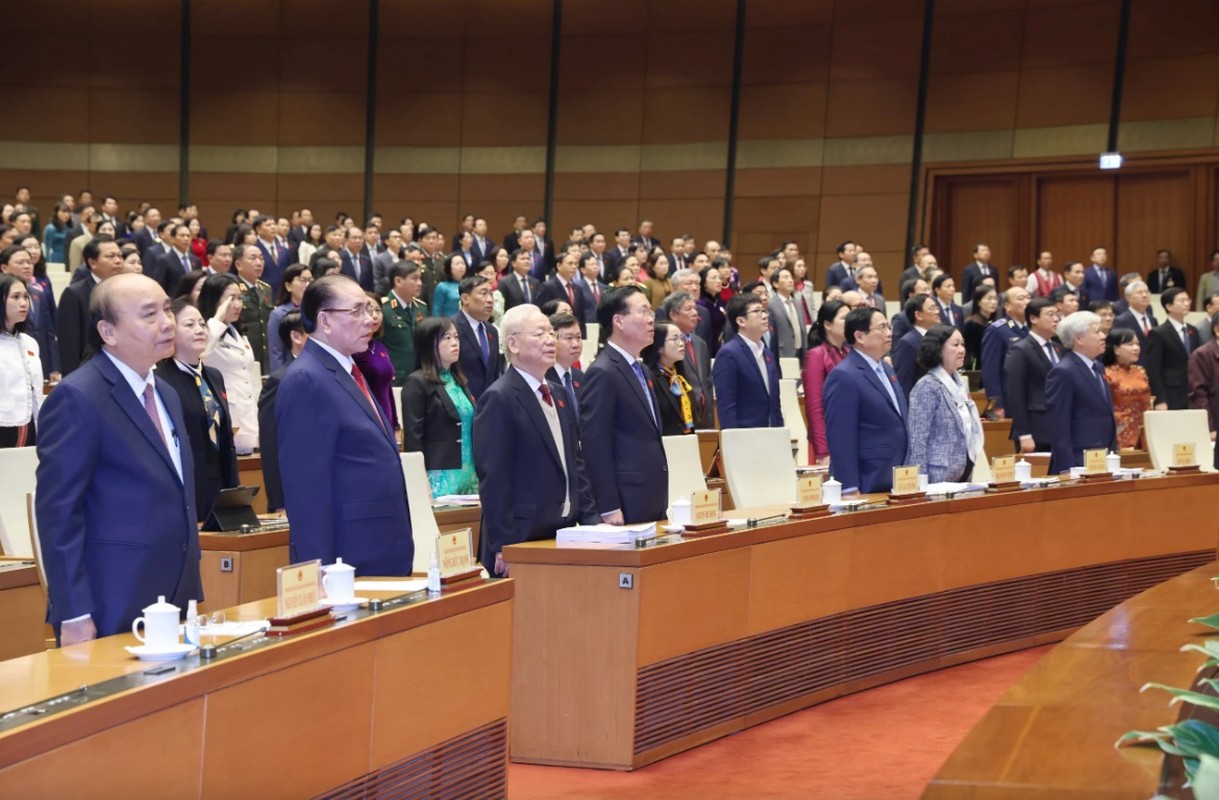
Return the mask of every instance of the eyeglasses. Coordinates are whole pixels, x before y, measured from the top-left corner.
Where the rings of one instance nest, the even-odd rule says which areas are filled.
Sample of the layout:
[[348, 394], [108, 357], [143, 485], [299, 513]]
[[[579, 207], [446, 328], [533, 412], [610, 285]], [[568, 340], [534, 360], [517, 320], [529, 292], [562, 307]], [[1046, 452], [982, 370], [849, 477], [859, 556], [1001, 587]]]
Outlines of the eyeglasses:
[[519, 333], [516, 335], [526, 336], [530, 338], [544, 340], [550, 340], [552, 341], [557, 339], [556, 333], [552, 330], [548, 331], [540, 331], [529, 333]]
[[746, 312], [745, 316], [756, 314], [762, 317], [769, 317], [769, 311], [764, 308], [754, 308]]
[[887, 323], [883, 323], [880, 325], [869, 329], [869, 332], [888, 332], [892, 330], [891, 324]]
[[672, 343], [681, 344], [685, 342], [684, 337], [679, 335], [677, 336], [670, 336], [666, 337], [664, 341], [667, 343]]
[[378, 309], [370, 303], [351, 308], [331, 308], [321, 309], [322, 312], [341, 313], [345, 313], [356, 319], [373, 319]]
[[641, 306], [632, 311], [628, 311], [624, 315], [636, 315], [646, 319], [655, 319], [656, 313], [654, 310], [647, 306]]

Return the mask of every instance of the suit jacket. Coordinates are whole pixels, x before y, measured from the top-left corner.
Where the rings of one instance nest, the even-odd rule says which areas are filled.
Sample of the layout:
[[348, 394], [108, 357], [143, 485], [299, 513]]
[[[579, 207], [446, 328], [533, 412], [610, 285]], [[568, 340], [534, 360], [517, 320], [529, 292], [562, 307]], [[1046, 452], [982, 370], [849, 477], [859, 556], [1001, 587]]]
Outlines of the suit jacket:
[[798, 302], [794, 295], [792, 299], [796, 306], [796, 313], [799, 323], [794, 329], [787, 313], [784, 300], [778, 293], [771, 295], [769, 305], [769, 314], [774, 326], [777, 337], [776, 345], [777, 351], [781, 357], [801, 357], [807, 345], [807, 330]]
[[826, 268], [825, 290], [835, 286], [841, 286], [846, 282], [849, 277], [853, 277], [850, 268], [839, 260]]
[[484, 323], [490, 354], [488, 361], [484, 364], [477, 334], [464, 313], [460, 311], [452, 317], [460, 338], [460, 353], [459, 364], [467, 380], [467, 390], [475, 402], [490, 385], [501, 376], [504, 370], [504, 358], [501, 352], [498, 332], [490, 322]]
[[597, 512], [604, 514], [621, 509], [626, 523], [651, 522], [664, 518], [668, 492], [667, 460], [662, 445], [658, 411], [652, 394], [643, 392], [628, 359], [614, 347], [607, 344], [585, 372], [584, 388], [580, 407], [582, 448], [594, 456], [586, 465]]
[[1154, 295], [1161, 293], [1168, 288], [1178, 287], [1186, 288], [1186, 281], [1184, 273], [1181, 269], [1175, 266], [1169, 266], [1167, 280], [1161, 282], [1160, 271], [1158, 268], [1154, 268], [1149, 271], [1147, 275], [1147, 282], [1150, 293]]
[[959, 330], [963, 332], [965, 315], [961, 306], [954, 302], [950, 304], [953, 316], [951, 323], [943, 306], [937, 298], [935, 301], [943, 324], [951, 324]]
[[[572, 377], [572, 388], [576, 396], [574, 399], [574, 407], [576, 411], [576, 422], [579, 423], [579, 414], [578, 409], [583, 397], [584, 371], [574, 366], [570, 370]], [[556, 384], [565, 389], [564, 381], [560, 378], [556, 369], [553, 366], [546, 371], [546, 379], [552, 383]]]
[[423, 452], [426, 470], [461, 469], [462, 424], [459, 413], [444, 384], [429, 381], [421, 371], [413, 371], [403, 384], [400, 413], [403, 435], [403, 448], [405, 452]]
[[996, 399], [1000, 408], [1006, 408], [1006, 395], [1005, 378], [1003, 369], [1006, 357], [1012, 345], [1028, 336], [1028, 326], [1017, 324], [1014, 320], [1000, 319], [990, 323], [983, 333], [981, 343], [981, 355], [983, 382], [987, 397]]
[[344, 247], [339, 250], [339, 254], [341, 262], [341, 273], [350, 277], [358, 282], [365, 291], [373, 291], [375, 287], [375, 279], [372, 262], [366, 250], [362, 249], [356, 256], [359, 262], [359, 273], [358, 278], [356, 267], [348, 250]]
[[[170, 297], [173, 297], [182, 278], [186, 274], [178, 251], [171, 248], [168, 252], [164, 253], [150, 263], [145, 261], [144, 273], [158, 282]], [[203, 267], [198, 257], [188, 251], [188, 259], [192, 269], [197, 270]]]
[[747, 340], [742, 336], [737, 336], [723, 346], [718, 353], [713, 368], [713, 380], [718, 404], [720, 428], [782, 427], [784, 423], [780, 409], [779, 386], [779, 373], [776, 360], [769, 350], [763, 349], [763, 356], [767, 371], [767, 383], [763, 383], [763, 378]]
[[[597, 293], [595, 297], [591, 283], [584, 279], [579, 279], [576, 284], [583, 299], [584, 315], [582, 319], [582, 323], [596, 322], [596, 309], [599, 301], [598, 297], [603, 296], [608, 289], [607, 285], [600, 281], [596, 281]], [[586, 329], [582, 327], [582, 335]]]
[[[1012, 420], [1011, 437], [1017, 444], [1021, 436], [1030, 435], [1038, 446], [1047, 447], [1051, 440], [1051, 428], [1047, 413], [1045, 386], [1047, 377], [1053, 365], [1044, 349], [1033, 337], [1029, 336], [1011, 345], [1008, 351], [1003, 368], [1005, 386], [1004, 393], [1004, 409], [1006, 416]], [[1065, 352], [1056, 342], [1050, 341], [1061, 362]]]
[[526, 279], [530, 288], [529, 300], [527, 300], [521, 288], [519, 278], [514, 273], [500, 279], [498, 289], [504, 298], [505, 311], [518, 305], [528, 302], [538, 305], [538, 295], [540, 284], [537, 279], [527, 275]]
[[387, 294], [382, 301], [383, 325], [382, 340], [389, 352], [395, 375], [394, 386], [403, 386], [407, 377], [417, 368], [414, 347], [415, 329], [418, 323], [428, 316], [428, 307], [418, 300], [414, 300], [409, 306], [399, 303], [395, 294]]
[[1083, 450], [1098, 448], [1116, 450], [1116, 427], [1111, 396], [1108, 390], [1077, 354], [1067, 352], [1058, 364], [1050, 370], [1046, 380], [1045, 395], [1051, 450], [1049, 474], [1053, 475], [1067, 471], [1070, 467], [1083, 465]]
[[58, 630], [62, 621], [91, 613], [99, 638], [128, 630], [142, 608], [161, 596], [183, 609], [189, 599], [203, 599], [192, 454], [187, 437], [176, 435], [186, 427], [177, 393], [157, 378], [156, 389], [173, 428], [165, 436], [178, 438], [183, 476], [178, 475], [168, 449], [130, 385], [109, 358], [101, 354], [65, 378], [43, 404], [38, 421], [38, 454], [36, 511], [48, 589], [48, 620]]
[[893, 368], [903, 393], [908, 398], [917, 381], [926, 373], [917, 363], [917, 358], [923, 336], [917, 329], [910, 327], [909, 331], [896, 340], [892, 346], [890, 353]]
[[616, 279], [616, 275], [619, 265], [629, 253], [622, 253], [617, 244], [608, 246], [603, 256], [603, 268], [601, 276], [602, 281], [607, 283]]
[[824, 383], [823, 398], [827, 436], [831, 457], [831, 473], [846, 489], [857, 487], [861, 493], [888, 492], [892, 487], [892, 467], [905, 465], [908, 446], [906, 428], [908, 406], [892, 368], [882, 364], [887, 377], [892, 383], [899, 407], [895, 409], [887, 391], [862, 355], [853, 349], [842, 362], [830, 372]]
[[392, 288], [389, 274], [392, 267], [396, 262], [393, 254], [387, 251], [375, 255], [372, 261], [374, 292], [379, 296], [384, 297]]
[[[1127, 309], [1114, 317], [1113, 328], [1126, 328], [1134, 331], [1139, 342], [1140, 348], [1140, 353], [1137, 363], [1145, 367], [1148, 348], [1148, 336], [1144, 331], [1139, 321], [1132, 310]], [[1149, 306], [1144, 313], [1147, 318], [1152, 329], [1159, 324]]]
[[[984, 276], [978, 262], [972, 262], [962, 269], [962, 299], [966, 302], [972, 302], [974, 290], [980, 285]], [[997, 288], [1001, 287], [998, 270], [992, 265], [987, 265], [988, 275], [994, 279]]]
[[410, 575], [415, 551], [399, 450], [389, 421], [375, 402], [370, 403], [350, 375], [331, 354], [311, 339], [297, 359], [285, 370], [275, 402], [275, 414], [279, 435], [279, 462], [290, 529], [290, 563], [317, 558], [327, 565], [339, 556], [363, 575]]
[[1167, 403], [1171, 411], [1189, 408], [1189, 397], [1188, 372], [1189, 354], [1198, 349], [1200, 343], [1197, 329], [1186, 323], [1185, 328], [1190, 340], [1190, 346], [1188, 354], [1173, 323], [1169, 320], [1154, 328], [1148, 336], [1147, 351], [1144, 365], [1148, 375], [1152, 395], [1156, 403]]
[[549, 237], [542, 238], [543, 249], [541, 253], [537, 252], [535, 233], [535, 245], [533, 263], [533, 267], [530, 274], [540, 281], [545, 280], [553, 270], [556, 259], [554, 244]]
[[[535, 297], [536, 304], [540, 306], [553, 299], [561, 300], [570, 302], [566, 290], [556, 275], [551, 277], [541, 284]], [[582, 337], [586, 333], [586, 318], [587, 312], [584, 295], [577, 283], [573, 280], [571, 284], [574, 297], [573, 313], [578, 321]], [[517, 288], [519, 293], [519, 282]]]
[[62, 292], [59, 301], [56, 329], [60, 357], [61, 373], [65, 376], [74, 371], [92, 355], [92, 349], [88, 343], [89, 313], [89, 300], [96, 281], [88, 275], [85, 279], [71, 284]]
[[142, 262], [147, 251], [153, 245], [153, 231], [146, 227], [144, 227], [134, 233], [132, 237], [132, 241], [137, 247], [141, 255]]
[[264, 269], [260, 279], [269, 285], [273, 296], [277, 293], [282, 281], [284, 271], [289, 264], [290, 251], [285, 248], [281, 250], [281, 254], [277, 259], [259, 237], [256, 241], [256, 245], [260, 250], [264, 260]]
[[[1113, 302], [1118, 300], [1118, 280], [1115, 270], [1107, 267], [1103, 268], [1104, 278], [1103, 283], [1095, 265], [1086, 266], [1084, 281], [1082, 287], [1084, 296], [1090, 301], [1103, 299]], [[1082, 299], [1081, 308], [1085, 306]]]
[[476, 236], [471, 246], [471, 254], [473, 258], [475, 268], [484, 261], [489, 261], [491, 253], [496, 250], [496, 243], [489, 237], [484, 238], [484, 246], [480, 247]]
[[685, 361], [687, 378], [693, 386], [696, 403], [695, 412], [695, 423], [697, 429], [712, 429], [716, 428], [715, 419], [716, 404], [714, 382], [709, 347], [706, 341], [696, 333], [690, 337], [690, 343], [695, 354], [692, 360], [688, 351]]
[[1201, 346], [1190, 355], [1188, 370], [1189, 380], [1189, 408], [1207, 409], [1210, 430], [1214, 432], [1219, 421], [1219, 342], [1212, 340]]
[[221, 407], [221, 417], [217, 433], [217, 445], [212, 445], [209, 436], [209, 422], [200, 390], [193, 376], [185, 373], [171, 357], [159, 363], [156, 368], [156, 376], [176, 392], [181, 403], [183, 416], [193, 458], [195, 506], [199, 522], [206, 519], [221, 489], [240, 485], [230, 416], [223, 378], [216, 368], [201, 365], [204, 379]]
[[909, 463], [920, 467], [927, 474], [929, 483], [967, 480], [970, 476], [962, 474], [970, 457], [967, 434], [953, 395], [936, 374], [928, 373], [919, 379], [910, 394], [908, 427], [909, 449]]
[[897, 342], [908, 333], [913, 330], [913, 326], [906, 317], [903, 311], [899, 311], [893, 315], [890, 321], [892, 330], [892, 337], [894, 342]]
[[[557, 530], [579, 522], [599, 523], [583, 462], [576, 416], [561, 385], [550, 384], [562, 435], [563, 461], [539, 401], [522, 374], [512, 367], [479, 398], [473, 429], [473, 447], [482, 511], [480, 557], [488, 572], [493, 574], [496, 553], [511, 544], [554, 537]], [[568, 500], [567, 514], [563, 513], [564, 498]]]
[[287, 369], [287, 365], [275, 371], [266, 378], [258, 398], [259, 448], [267, 502], [269, 511], [275, 511], [284, 508], [283, 489], [279, 463], [278, 436], [278, 429], [275, 416], [275, 404], [280, 383]]

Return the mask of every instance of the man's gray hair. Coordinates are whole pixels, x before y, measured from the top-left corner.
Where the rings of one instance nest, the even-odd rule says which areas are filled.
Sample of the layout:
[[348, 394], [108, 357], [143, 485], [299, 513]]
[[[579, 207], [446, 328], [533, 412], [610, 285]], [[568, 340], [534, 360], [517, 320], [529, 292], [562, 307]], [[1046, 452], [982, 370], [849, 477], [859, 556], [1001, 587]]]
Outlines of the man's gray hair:
[[1149, 288], [1143, 280], [1136, 279], [1127, 284], [1124, 290], [1124, 294], [1127, 300], [1131, 299], [1135, 292], [1141, 289], [1147, 289]]
[[1077, 311], [1067, 316], [1060, 321], [1057, 331], [1057, 335], [1065, 348], [1069, 350], [1073, 350], [1076, 338], [1092, 326], [1101, 324], [1101, 318], [1095, 313], [1088, 311]]
[[686, 301], [695, 300], [694, 296], [690, 292], [679, 291], [671, 294], [663, 301], [663, 307], [670, 320], [675, 313], [679, 311], [681, 307]]

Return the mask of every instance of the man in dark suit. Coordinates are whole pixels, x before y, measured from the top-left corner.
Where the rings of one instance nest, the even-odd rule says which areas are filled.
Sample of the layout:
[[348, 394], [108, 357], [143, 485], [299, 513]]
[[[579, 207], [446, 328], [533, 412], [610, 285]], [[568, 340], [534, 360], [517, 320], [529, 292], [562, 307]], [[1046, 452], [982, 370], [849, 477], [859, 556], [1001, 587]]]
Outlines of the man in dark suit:
[[555, 364], [545, 372], [547, 379], [562, 386], [566, 391], [575, 411], [577, 424], [579, 420], [579, 408], [583, 390], [584, 376], [583, 370], [576, 366], [581, 357], [584, 340], [577, 320], [572, 314], [558, 313], [551, 316], [549, 320], [557, 338]]
[[129, 630], [141, 609], [161, 596], [184, 610], [189, 599], [203, 599], [192, 457], [178, 394], [154, 376], [154, 364], [174, 352], [174, 320], [169, 299], [159, 284], [144, 275], [122, 274], [100, 283], [91, 296], [92, 339], [101, 352], [63, 381], [47, 399], [39, 415], [36, 513], [48, 594], [47, 618], [64, 646]]
[[1107, 266], [1107, 250], [1103, 247], [1095, 247], [1091, 255], [1091, 264], [1086, 268], [1083, 281], [1082, 293], [1088, 302], [1103, 299], [1112, 302], [1118, 300], [1118, 288], [1116, 271]]
[[734, 320], [738, 334], [719, 350], [712, 370], [721, 428], [783, 427], [783, 419], [780, 406], [777, 360], [763, 344], [762, 338], [769, 328], [768, 309], [755, 294], [735, 295], [728, 305], [726, 315]]
[[849, 278], [853, 277], [853, 268], [856, 245], [853, 241], [848, 240], [841, 243], [837, 246], [838, 261], [826, 267], [825, 290], [837, 286], [842, 287], [845, 292], [847, 290], [843, 286]]
[[106, 195], [102, 201], [100, 222], [109, 222], [113, 225], [115, 233], [115, 237], [122, 238], [126, 232], [126, 226], [119, 216], [119, 205], [117, 200], [114, 196]]
[[57, 315], [56, 328], [60, 358], [61, 373], [65, 376], [79, 367], [94, 352], [89, 342], [91, 293], [100, 282], [123, 271], [123, 261], [118, 244], [108, 236], [97, 236], [88, 242], [83, 250], [84, 264], [90, 272], [86, 277], [69, 285], [60, 297]]
[[[534, 257], [534, 270], [532, 274], [541, 281], [546, 279], [555, 265], [558, 256], [553, 240], [547, 236], [547, 223], [542, 217], [535, 217], [530, 224], [530, 230], [532, 234]], [[520, 236], [521, 246], [525, 247], [530, 237]]]
[[586, 253], [580, 256], [580, 272], [577, 278], [576, 283], [584, 299], [584, 307], [585, 313], [583, 323], [596, 322], [596, 310], [601, 298], [608, 289], [607, 285], [600, 280], [601, 268], [592, 253]]
[[517, 215], [514, 219], [512, 230], [507, 233], [503, 238], [503, 247], [511, 253], [520, 248], [520, 234], [527, 229], [527, 217], [524, 215]]
[[891, 347], [891, 329], [880, 309], [862, 307], [853, 310], [847, 315], [844, 328], [846, 341], [853, 346], [845, 359], [826, 378], [823, 389], [826, 426], [833, 476], [843, 484], [843, 494], [885, 492], [892, 490], [892, 467], [905, 465], [908, 446], [906, 431], [908, 416], [907, 402], [893, 371], [882, 359]]
[[[278, 240], [278, 229], [276, 220], [267, 214], [256, 218], [253, 224], [257, 236], [256, 245], [262, 254], [263, 266], [262, 278], [271, 288], [272, 294], [278, 291], [282, 280], [283, 273], [289, 263], [289, 248]], [[371, 268], [368, 275], [371, 279]]]
[[692, 396], [695, 426], [700, 429], [715, 429], [715, 390], [709, 348], [705, 340], [697, 333], [701, 318], [698, 312], [705, 309], [697, 304], [694, 294], [683, 290], [676, 291], [665, 299], [663, 307], [669, 321], [675, 324], [685, 339], [686, 354], [685, 359], [686, 368], [685, 373], [690, 379], [693, 391]]
[[[1145, 365], [1148, 347], [1148, 335], [1158, 323], [1151, 308], [1151, 296], [1148, 285], [1139, 279], [1128, 284], [1124, 292], [1128, 307], [1114, 318], [1113, 327], [1130, 329], [1134, 331], [1139, 342], [1140, 349], [1139, 364]], [[1176, 284], [1178, 288], [1183, 287], [1183, 283]]]
[[176, 391], [182, 406], [183, 417], [193, 459], [195, 506], [199, 522], [205, 522], [221, 489], [239, 486], [239, 480], [231, 419], [223, 377], [216, 368], [202, 364], [198, 358], [207, 344], [207, 326], [196, 308], [190, 304], [189, 298], [178, 298], [171, 307], [176, 319], [176, 341], [174, 357], [158, 362], [155, 375]]
[[990, 265], [991, 255], [988, 245], [984, 243], [977, 243], [973, 250], [973, 261], [968, 265], [962, 268], [962, 300], [968, 302], [972, 302], [974, 291], [984, 277], [991, 277], [997, 287], [999, 283], [999, 276], [995, 268]]
[[[268, 511], [274, 512], [284, 507], [282, 481], [279, 463], [278, 432], [275, 415], [275, 403], [280, 383], [291, 362], [286, 366], [279, 368], [266, 378], [258, 398], [259, 446]], [[293, 308], [282, 317], [277, 331], [285, 353], [290, 352], [294, 361], [299, 356], [308, 337], [304, 331], [299, 310]]]
[[955, 303], [955, 284], [952, 277], [946, 273], [942, 273], [932, 281], [932, 291], [938, 307], [940, 316], [940, 322], [963, 330], [964, 314], [961, 306]]
[[598, 308], [598, 322], [603, 336], [608, 336], [606, 345], [586, 372], [581, 407], [581, 440], [585, 452], [596, 455], [586, 464], [597, 509], [603, 521], [613, 524], [652, 522], [664, 517], [668, 493], [667, 461], [662, 444], [659, 414], [639, 353], [654, 340], [654, 315], [643, 290], [637, 286], [617, 287], [607, 292]]
[[189, 271], [203, 268], [201, 262], [190, 250], [191, 233], [185, 224], [175, 224], [170, 229], [170, 250], [151, 264], [145, 263], [144, 273], [158, 281], [169, 295], [175, 293], [182, 277]]
[[132, 240], [139, 250], [142, 262], [146, 264], [150, 262], [145, 254], [153, 244], [159, 242], [159, 227], [163, 221], [162, 216], [158, 208], [152, 206], [144, 211], [144, 226], [133, 233]]
[[475, 218], [473, 228], [473, 234], [474, 240], [471, 250], [476, 267], [484, 261], [491, 261], [491, 255], [496, 249], [496, 243], [487, 236], [488, 225], [484, 218]]
[[601, 280], [607, 284], [615, 278], [619, 266], [630, 253], [631, 237], [629, 229], [621, 227], [614, 230], [615, 244], [606, 250], [604, 257], [604, 268], [600, 275]]
[[1150, 292], [1159, 294], [1170, 288], [1185, 288], [1185, 273], [1178, 267], [1173, 264], [1173, 258], [1171, 252], [1165, 248], [1156, 252], [1156, 266], [1147, 273], [1147, 285]]
[[1190, 298], [1187, 290], [1179, 287], [1166, 290], [1161, 296], [1161, 301], [1169, 318], [1162, 324], [1153, 329], [1147, 337], [1147, 353], [1144, 361], [1156, 410], [1178, 410], [1188, 408], [1188, 367], [1189, 355], [1201, 345], [1197, 329], [1184, 321], [1190, 310]]
[[509, 310], [517, 305], [525, 303], [538, 304], [537, 297], [540, 286], [539, 282], [530, 275], [532, 264], [532, 253], [522, 247], [511, 254], [511, 273], [500, 280], [498, 287], [504, 298], [505, 309]]
[[555, 274], [549, 278], [539, 287], [535, 300], [536, 304], [540, 306], [553, 299], [567, 302], [573, 310], [574, 315], [579, 322], [582, 336], [586, 333], [585, 321], [586, 307], [583, 293], [579, 291], [575, 281], [579, 259], [577, 254], [570, 252], [563, 254], [556, 265]]
[[1103, 376], [1104, 370], [1099, 359], [1105, 348], [1105, 336], [1101, 329], [1101, 319], [1093, 312], [1081, 311], [1068, 316], [1059, 323], [1058, 334], [1064, 347], [1070, 351], [1050, 370], [1046, 380], [1045, 397], [1051, 449], [1050, 474], [1054, 475], [1068, 471], [1071, 466], [1083, 466], [1083, 452], [1088, 449], [1116, 450], [1116, 428], [1110, 392]]
[[453, 316], [460, 340], [459, 364], [467, 380], [467, 389], [476, 402], [482, 394], [503, 372], [503, 357], [500, 351], [499, 337], [494, 326], [489, 323], [493, 312], [493, 291], [487, 278], [477, 275], [462, 280], [459, 289], [461, 310]]
[[300, 244], [308, 238], [308, 232], [313, 223], [313, 215], [311, 209], [307, 208], [302, 208], [296, 213], [297, 220], [288, 233], [288, 241], [293, 248], [298, 248]]
[[1038, 297], [1031, 300], [1025, 310], [1030, 334], [1010, 346], [1003, 367], [1004, 381], [1005, 415], [1012, 420], [1011, 435], [1017, 451], [1021, 453], [1050, 451], [1050, 424], [1046, 414], [1045, 384], [1049, 371], [1062, 359], [1062, 350], [1054, 340], [1060, 319], [1058, 309], [1049, 299]]
[[366, 350], [372, 334], [373, 305], [359, 285], [345, 276], [332, 274], [312, 282], [304, 294], [300, 313], [310, 340], [284, 373], [275, 402], [279, 457], [285, 504], [290, 523], [289, 556], [291, 563], [319, 558], [325, 565], [340, 557], [363, 575], [399, 576], [411, 574], [414, 555], [411, 523], [398, 446], [388, 419], [373, 398], [352, 356]]
[[506, 545], [554, 537], [557, 530], [576, 524], [600, 522], [588, 484], [579, 443], [578, 417], [565, 389], [545, 377], [555, 363], [556, 346], [550, 321], [535, 306], [521, 305], [504, 314], [503, 331], [510, 367], [479, 399], [473, 426], [473, 446], [482, 510], [481, 561], [490, 574], [505, 577], [509, 574], [501, 552]]
[[1010, 347], [1028, 335], [1025, 311], [1030, 299], [1027, 291], [1020, 287], [1011, 287], [1002, 294], [1003, 317], [990, 323], [983, 332], [981, 343], [981, 356], [984, 389], [992, 410], [999, 418], [1003, 417], [1006, 406], [1005, 383], [1003, 366]]
[[918, 353], [923, 337], [930, 328], [940, 323], [939, 309], [930, 295], [919, 293], [911, 296], [906, 302], [903, 316], [910, 329], [893, 344], [890, 356], [893, 368], [903, 393], [907, 398], [914, 385], [924, 372], [918, 365]]
[[660, 240], [652, 235], [653, 231], [653, 221], [646, 219], [642, 219], [639, 225], [637, 235], [631, 239], [632, 244], [645, 245], [650, 253], [661, 246]]
[[340, 250], [341, 272], [354, 280], [367, 291], [372, 291], [374, 287], [374, 278], [371, 261], [364, 247], [364, 237], [363, 232], [358, 226], [352, 226], [347, 229], [344, 247]]

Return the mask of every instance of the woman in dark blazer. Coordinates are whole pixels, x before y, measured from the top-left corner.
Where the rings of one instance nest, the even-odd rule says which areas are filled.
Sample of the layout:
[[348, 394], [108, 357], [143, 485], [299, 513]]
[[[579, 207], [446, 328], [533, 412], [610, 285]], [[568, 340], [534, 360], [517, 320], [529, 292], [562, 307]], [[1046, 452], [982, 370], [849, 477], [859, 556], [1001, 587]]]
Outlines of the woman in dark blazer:
[[660, 413], [662, 436], [693, 434], [700, 409], [695, 408], [696, 401], [685, 365], [685, 340], [677, 326], [666, 322], [655, 323], [653, 344], [642, 351], [641, 357], [651, 371], [650, 380]]
[[[185, 298], [178, 298], [172, 306], [176, 321], [174, 356], [159, 363], [155, 369], [157, 377], [172, 387], [180, 398], [194, 465], [196, 509], [199, 522], [206, 519], [221, 488], [237, 487], [239, 480], [231, 421], [223, 378], [217, 369], [202, 364], [200, 358], [208, 343], [208, 329], [200, 312]], [[215, 418], [207, 409], [211, 403]]]
[[472, 436], [474, 404], [466, 388], [466, 382], [459, 363], [460, 339], [453, 320], [443, 317], [429, 317], [418, 324], [415, 333], [415, 350], [418, 368], [407, 377], [403, 386], [401, 417], [404, 451], [423, 453], [430, 486], [434, 497], [452, 494], [476, 494], [479, 488], [473, 461]]

